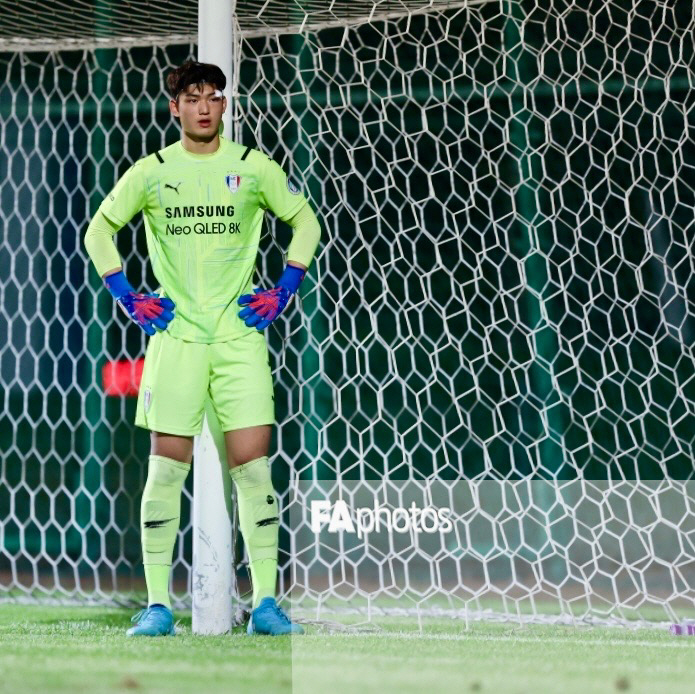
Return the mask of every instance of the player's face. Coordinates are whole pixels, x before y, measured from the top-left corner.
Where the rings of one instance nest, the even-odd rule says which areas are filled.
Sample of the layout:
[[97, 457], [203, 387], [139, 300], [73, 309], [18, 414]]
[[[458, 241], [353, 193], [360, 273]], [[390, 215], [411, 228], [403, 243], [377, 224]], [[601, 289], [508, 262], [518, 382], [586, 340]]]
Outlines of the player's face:
[[170, 102], [172, 114], [180, 118], [181, 126], [185, 133], [190, 137], [204, 139], [212, 138], [217, 134], [222, 116], [226, 107], [226, 100], [220, 91], [211, 85], [204, 84], [202, 91], [196, 86], [192, 85], [179, 95], [178, 99]]

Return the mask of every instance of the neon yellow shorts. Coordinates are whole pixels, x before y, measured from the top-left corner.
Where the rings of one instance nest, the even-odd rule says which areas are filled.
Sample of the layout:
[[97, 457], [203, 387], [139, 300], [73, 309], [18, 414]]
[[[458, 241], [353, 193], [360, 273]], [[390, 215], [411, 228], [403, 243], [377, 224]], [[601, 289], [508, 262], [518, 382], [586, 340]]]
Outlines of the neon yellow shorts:
[[228, 342], [210, 344], [190, 342], [171, 337], [166, 331], [157, 333], [149, 339], [138, 397], [135, 424], [149, 430], [176, 435], [193, 436], [201, 433], [205, 400], [209, 396], [223, 431], [275, 423], [272, 378], [265, 336], [256, 330]]

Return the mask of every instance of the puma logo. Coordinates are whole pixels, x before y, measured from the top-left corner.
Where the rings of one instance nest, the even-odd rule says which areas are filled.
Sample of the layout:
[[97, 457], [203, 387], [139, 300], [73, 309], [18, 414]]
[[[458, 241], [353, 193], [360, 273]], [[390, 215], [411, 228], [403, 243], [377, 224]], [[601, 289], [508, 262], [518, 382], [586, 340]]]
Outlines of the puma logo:
[[176, 186], [174, 186], [170, 184], [165, 184], [164, 188], [169, 188], [173, 190], [178, 194], [179, 194], [178, 188], [179, 188], [182, 182], [178, 182]]
[[174, 518], [168, 518], [170, 519], [144, 521], [144, 527], [148, 529], [154, 529], [159, 528], [163, 526], [173, 520], [177, 520]]
[[280, 521], [278, 517], [271, 517], [269, 518], [263, 519], [256, 522], [257, 527], [262, 527], [267, 526], [272, 524], [276, 524]]

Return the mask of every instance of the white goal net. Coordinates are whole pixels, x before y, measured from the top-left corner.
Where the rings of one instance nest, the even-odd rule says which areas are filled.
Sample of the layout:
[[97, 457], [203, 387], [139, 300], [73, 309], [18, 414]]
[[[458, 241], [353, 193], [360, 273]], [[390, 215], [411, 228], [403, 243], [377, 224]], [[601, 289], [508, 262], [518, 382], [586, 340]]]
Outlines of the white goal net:
[[[273, 477], [282, 505], [280, 593], [298, 606], [411, 607], [422, 612], [570, 620], [671, 620], [692, 614], [695, 584], [694, 507], [695, 356], [694, 193], [695, 19], [692, 3], [654, 0], [321, 1], [240, 1], [230, 36], [239, 46], [234, 138], [267, 151], [301, 183], [323, 226], [323, 241], [295, 305], [267, 333], [275, 382], [277, 425], [271, 455]], [[82, 247], [83, 232], [102, 198], [133, 161], [176, 140], [180, 133], [167, 108], [164, 78], [169, 69], [196, 55], [196, 2], [0, 2], [0, 149], [2, 238], [0, 244], [0, 451], [0, 599], [49, 599], [132, 604], [143, 589], [138, 522], [149, 440], [133, 426], [135, 399], [105, 393], [102, 370], [111, 362], [133, 363], [144, 354], [145, 335], [121, 321]], [[359, 480], [440, 485], [441, 502], [454, 510], [454, 534], [426, 547], [394, 544], [368, 552], [308, 535], [307, 517], [294, 504], [318, 492], [354, 494]], [[133, 285], [154, 288], [139, 220], [120, 232], [116, 240]], [[190, 606], [191, 529], [189, 484], [172, 572], [176, 607]], [[258, 284], [278, 278], [291, 230], [269, 218], [258, 265]]]

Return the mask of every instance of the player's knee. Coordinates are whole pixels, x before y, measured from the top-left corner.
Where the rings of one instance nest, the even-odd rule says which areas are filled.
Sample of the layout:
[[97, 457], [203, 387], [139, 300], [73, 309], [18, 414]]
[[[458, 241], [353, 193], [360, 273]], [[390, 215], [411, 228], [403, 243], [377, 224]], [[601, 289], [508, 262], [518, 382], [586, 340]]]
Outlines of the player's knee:
[[151, 432], [151, 454], [160, 456], [184, 463], [191, 463], [193, 451], [193, 437], [164, 434], [157, 432]]
[[262, 457], [267, 457], [272, 430], [270, 425], [259, 425], [225, 432], [225, 442], [229, 465], [235, 467], [246, 464]]
[[231, 462], [234, 467], [247, 464], [259, 458], [264, 457], [262, 453], [255, 451], [248, 450], [241, 453], [237, 452]]

